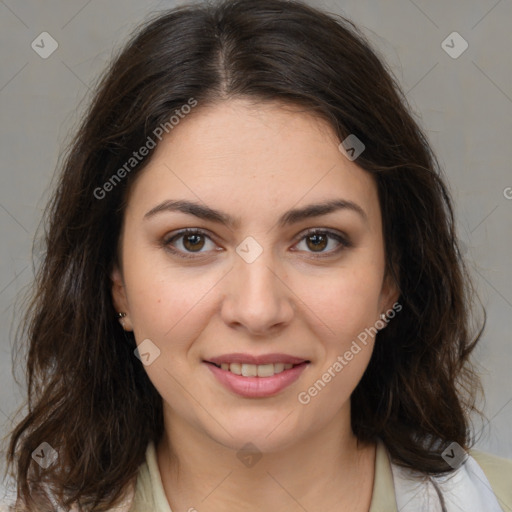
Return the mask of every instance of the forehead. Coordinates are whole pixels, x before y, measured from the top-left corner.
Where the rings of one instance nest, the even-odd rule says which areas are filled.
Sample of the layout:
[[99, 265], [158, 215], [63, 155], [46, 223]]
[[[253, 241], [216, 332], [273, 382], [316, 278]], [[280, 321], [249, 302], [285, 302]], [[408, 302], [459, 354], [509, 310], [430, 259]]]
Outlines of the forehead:
[[203, 202], [215, 208], [227, 209], [230, 204], [262, 213], [267, 209], [276, 211], [328, 199], [341, 198], [359, 203], [374, 222], [380, 221], [376, 184], [371, 175], [346, 158], [338, 149], [339, 140], [331, 126], [324, 120], [296, 107], [274, 103], [253, 103], [239, 98], [204, 107], [199, 106], [189, 115], [184, 117], [158, 144], [147, 166], [138, 176], [127, 206], [150, 209], [155, 203], [171, 198], [175, 199], [184, 198]]

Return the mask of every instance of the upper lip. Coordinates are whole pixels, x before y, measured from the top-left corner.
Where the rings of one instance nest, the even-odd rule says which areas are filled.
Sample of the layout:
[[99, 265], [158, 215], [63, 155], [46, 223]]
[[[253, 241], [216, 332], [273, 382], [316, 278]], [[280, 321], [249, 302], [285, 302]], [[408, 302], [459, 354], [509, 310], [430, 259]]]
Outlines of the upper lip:
[[266, 354], [257, 356], [243, 353], [233, 353], [229, 354], [226, 354], [210, 358], [204, 361], [219, 365], [223, 363], [232, 363], [261, 365], [273, 363], [298, 364], [308, 361], [307, 359], [297, 357], [286, 354], [280, 353]]

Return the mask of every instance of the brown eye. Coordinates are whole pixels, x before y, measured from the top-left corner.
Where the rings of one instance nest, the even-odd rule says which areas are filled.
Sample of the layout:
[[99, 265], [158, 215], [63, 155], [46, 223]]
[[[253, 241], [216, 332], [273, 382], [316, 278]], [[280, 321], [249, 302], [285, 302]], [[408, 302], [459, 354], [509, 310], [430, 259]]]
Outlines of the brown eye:
[[191, 234], [182, 236], [183, 238], [183, 245], [187, 251], [196, 252], [194, 251], [201, 250], [204, 246], [204, 239], [203, 235], [199, 234]]
[[[324, 230], [314, 229], [306, 233], [300, 240], [298, 246], [303, 242], [306, 247], [304, 250], [316, 257], [329, 257], [337, 254], [344, 249], [352, 246], [351, 242], [345, 237], [340, 234]], [[330, 244], [331, 240], [335, 241], [335, 246], [333, 249], [327, 250], [326, 249]]]
[[163, 240], [163, 246], [167, 248], [172, 253], [184, 258], [192, 258], [206, 254], [209, 250], [204, 250], [208, 240], [212, 246], [212, 250], [214, 250], [215, 245], [208, 234], [200, 230], [194, 229], [185, 229]]
[[306, 236], [307, 246], [314, 251], [323, 251], [328, 243], [328, 237], [323, 234], [314, 234]]

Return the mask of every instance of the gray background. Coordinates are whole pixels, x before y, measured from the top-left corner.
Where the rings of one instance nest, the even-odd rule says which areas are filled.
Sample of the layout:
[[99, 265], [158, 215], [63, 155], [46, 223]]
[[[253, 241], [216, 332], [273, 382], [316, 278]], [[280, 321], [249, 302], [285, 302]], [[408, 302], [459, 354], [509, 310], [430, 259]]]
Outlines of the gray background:
[[[375, 0], [309, 1], [314, 6], [347, 16], [359, 25], [391, 67], [401, 84], [420, 124], [424, 126], [445, 171], [455, 202], [458, 228], [480, 296], [488, 312], [488, 322], [485, 333], [475, 355], [481, 364], [486, 400], [482, 405], [489, 421], [475, 423], [475, 430], [482, 432], [477, 448], [512, 459], [512, 386], [510, 376], [512, 357], [512, 274], [510, 268], [512, 241], [512, 150], [511, 136], [512, 98], [511, 32], [512, 0], [455, 1], [391, 0], [382, 3]], [[1, 152], [0, 228], [1, 232], [0, 265], [0, 418], [3, 436], [11, 425], [15, 409], [23, 402], [23, 391], [14, 382], [12, 365], [13, 329], [21, 311], [15, 298], [32, 279], [31, 244], [45, 204], [58, 157], [80, 117], [85, 101], [99, 73], [136, 25], [149, 14], [184, 2], [138, 2], [134, 0], [46, 0], [0, 0], [0, 50], [2, 61], [0, 72]], [[58, 42], [58, 49], [46, 59], [41, 58], [30, 45], [45, 30]], [[453, 58], [442, 48], [442, 42], [455, 30], [468, 42], [468, 49], [457, 58]], [[454, 50], [461, 48], [458, 42], [447, 40]], [[24, 370], [18, 366], [14, 371], [22, 379]]]

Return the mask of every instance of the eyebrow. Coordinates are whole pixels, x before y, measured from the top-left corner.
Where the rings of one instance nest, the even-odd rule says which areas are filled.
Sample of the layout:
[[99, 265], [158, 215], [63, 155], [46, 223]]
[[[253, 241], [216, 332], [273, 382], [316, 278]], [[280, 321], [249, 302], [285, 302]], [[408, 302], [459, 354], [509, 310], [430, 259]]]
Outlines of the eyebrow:
[[[232, 216], [224, 212], [216, 210], [204, 205], [186, 200], [166, 200], [156, 206], [150, 210], [144, 215], [144, 219], [150, 218], [159, 213], [166, 212], [181, 212], [186, 214], [195, 216], [201, 219], [224, 225], [232, 229], [236, 229], [241, 223], [240, 218]], [[343, 199], [335, 199], [290, 210], [284, 213], [279, 219], [277, 224], [281, 228], [295, 224], [306, 219], [326, 215], [333, 212], [341, 210], [352, 211], [358, 214], [364, 222], [368, 224], [368, 217], [365, 211], [357, 204], [352, 201]]]

